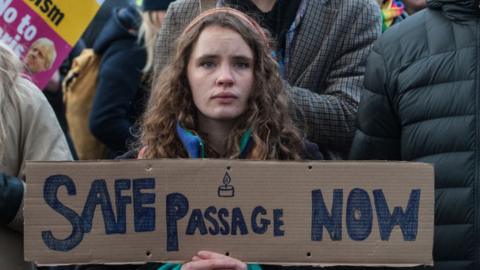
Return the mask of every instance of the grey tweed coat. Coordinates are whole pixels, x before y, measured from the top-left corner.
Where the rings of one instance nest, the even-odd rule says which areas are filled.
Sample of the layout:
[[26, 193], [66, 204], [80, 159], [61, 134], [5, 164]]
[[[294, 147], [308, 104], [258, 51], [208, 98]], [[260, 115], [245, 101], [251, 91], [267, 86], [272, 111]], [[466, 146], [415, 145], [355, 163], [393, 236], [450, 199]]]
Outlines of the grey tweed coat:
[[[375, 0], [307, 0], [307, 10], [300, 24], [292, 45], [293, 50], [287, 68], [286, 81], [286, 90], [293, 108], [292, 117], [297, 126], [306, 133], [308, 139], [318, 144], [323, 151], [328, 153], [334, 158], [345, 157], [349, 150], [355, 129], [356, 114], [361, 92], [363, 87], [363, 77], [365, 69], [365, 62], [373, 43], [381, 33], [381, 19], [379, 7]], [[170, 57], [173, 53], [176, 38], [180, 35], [183, 29], [194, 17], [200, 13], [200, 3], [207, 5], [204, 0], [177, 0], [170, 5], [156, 44], [154, 65], [156, 74], [168, 63]]]

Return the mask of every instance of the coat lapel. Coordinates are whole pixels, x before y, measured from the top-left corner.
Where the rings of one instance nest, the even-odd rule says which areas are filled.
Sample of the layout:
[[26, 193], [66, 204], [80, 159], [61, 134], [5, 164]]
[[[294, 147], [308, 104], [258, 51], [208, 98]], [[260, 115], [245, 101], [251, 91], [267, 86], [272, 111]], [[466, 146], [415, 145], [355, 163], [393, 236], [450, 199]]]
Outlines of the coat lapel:
[[293, 43], [292, 53], [290, 57], [290, 62], [287, 68], [288, 69], [287, 78], [290, 83], [295, 84], [296, 81], [301, 78], [302, 74], [315, 59], [317, 55], [322, 55], [318, 52], [323, 48], [328, 48], [329, 39], [328, 35], [335, 19], [337, 14], [337, 10], [330, 7], [328, 3], [329, 1], [310, 0], [307, 7], [306, 13], [300, 24], [298, 32], [295, 37]]

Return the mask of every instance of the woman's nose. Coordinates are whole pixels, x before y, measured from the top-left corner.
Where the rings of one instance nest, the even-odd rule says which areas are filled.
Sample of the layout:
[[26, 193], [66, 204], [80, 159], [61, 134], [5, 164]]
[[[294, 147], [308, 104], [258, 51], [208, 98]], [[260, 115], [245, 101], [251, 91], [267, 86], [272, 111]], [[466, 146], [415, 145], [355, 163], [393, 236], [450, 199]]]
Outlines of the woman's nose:
[[233, 85], [234, 79], [233, 80], [232, 68], [227, 65], [222, 65], [219, 70], [218, 76], [216, 81], [217, 85], [225, 86], [229, 86]]

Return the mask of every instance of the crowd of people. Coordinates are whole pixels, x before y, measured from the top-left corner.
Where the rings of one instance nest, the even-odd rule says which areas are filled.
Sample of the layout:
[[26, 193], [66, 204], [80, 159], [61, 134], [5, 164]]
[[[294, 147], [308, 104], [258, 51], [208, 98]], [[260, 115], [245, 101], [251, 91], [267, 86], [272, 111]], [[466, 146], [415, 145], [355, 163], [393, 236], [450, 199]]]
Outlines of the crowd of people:
[[[92, 48], [101, 58], [95, 94], [89, 118], [89, 132], [108, 149], [104, 159], [207, 158], [271, 160], [399, 160], [432, 163], [435, 169], [435, 223], [433, 252], [434, 266], [421, 268], [445, 270], [480, 270], [480, 136], [480, 35], [480, 1], [473, 0], [144, 0], [140, 9], [127, 1], [116, 8], [107, 0], [104, 7], [109, 6], [108, 19], [101, 23], [102, 30], [92, 34], [99, 26], [86, 32], [79, 46]], [[24, 168], [26, 160], [71, 160], [76, 157], [75, 144], [71, 142], [62, 104], [53, 103], [58, 120], [47, 101], [25, 74], [48, 66], [54, 56], [48, 54], [42, 66], [24, 68], [11, 50], [0, 43], [0, 249], [0, 269], [34, 269], [22, 256], [22, 207], [24, 190], [29, 187], [25, 181]], [[249, 264], [231, 257], [209, 251], [200, 251], [184, 264], [104, 265], [53, 267], [49, 269], [150, 269], [169, 270], [305, 268]], [[49, 46], [40, 38], [27, 60]], [[45, 96], [62, 92], [57, 81], [55, 90], [44, 89]]]

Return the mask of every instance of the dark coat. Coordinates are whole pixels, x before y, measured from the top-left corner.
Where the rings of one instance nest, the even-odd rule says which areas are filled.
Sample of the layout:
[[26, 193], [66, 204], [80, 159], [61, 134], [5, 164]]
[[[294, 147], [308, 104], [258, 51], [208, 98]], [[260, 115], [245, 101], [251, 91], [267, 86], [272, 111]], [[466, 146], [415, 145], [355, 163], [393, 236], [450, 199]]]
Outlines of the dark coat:
[[126, 9], [114, 10], [113, 15], [96, 41], [93, 48], [96, 53], [102, 56], [97, 82], [97, 89], [90, 117], [90, 129], [93, 135], [110, 149], [110, 158], [123, 153], [127, 150], [128, 143], [134, 140], [132, 132], [135, 123], [143, 112], [146, 100], [147, 92], [142, 82], [142, 70], [146, 62], [146, 51], [137, 40], [136, 30], [141, 20], [140, 16], [132, 6]]
[[24, 188], [22, 183], [23, 181], [19, 178], [7, 175], [0, 171], [0, 213], [2, 213], [0, 216], [0, 225], [5, 225], [11, 222], [14, 218], [17, 213], [20, 206], [23, 198]]
[[358, 127], [350, 155], [351, 159], [405, 160], [431, 163], [435, 165], [435, 223], [433, 256], [436, 269], [455, 270], [480, 269], [480, 65], [480, 15], [479, 0], [429, 0], [429, 8], [414, 15], [387, 31], [377, 42], [368, 60], [365, 81], [366, 90], [362, 95], [358, 116]]
[[85, 31], [82, 35], [82, 39], [83, 39], [87, 47], [92, 47], [95, 41], [101, 33], [103, 28], [108, 21], [111, 17], [111, 12], [116, 8], [126, 7], [134, 3], [134, 0], [105, 0]]

